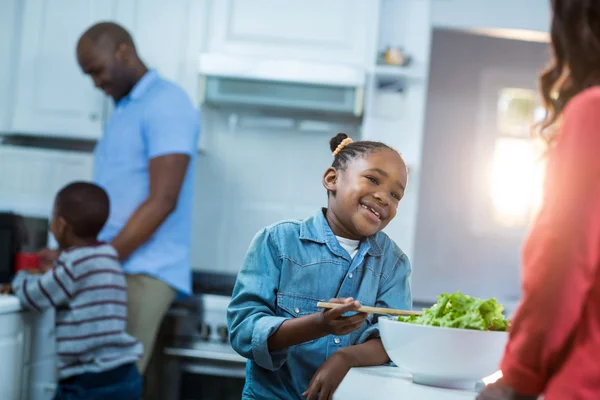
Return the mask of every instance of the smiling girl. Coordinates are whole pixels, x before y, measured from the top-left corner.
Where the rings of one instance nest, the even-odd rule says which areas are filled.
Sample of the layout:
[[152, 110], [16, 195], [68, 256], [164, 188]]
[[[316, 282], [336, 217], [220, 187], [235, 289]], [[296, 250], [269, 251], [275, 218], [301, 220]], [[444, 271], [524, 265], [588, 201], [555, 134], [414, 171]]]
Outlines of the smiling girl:
[[[322, 182], [328, 194], [328, 206], [307, 219], [284, 221], [262, 229], [253, 239], [238, 277], [228, 312], [228, 321], [231, 344], [237, 352], [248, 359], [246, 383], [242, 399], [329, 399], [351, 367], [386, 364], [389, 360], [380, 340], [376, 321], [355, 310], [362, 304], [387, 308], [412, 309], [412, 300], [410, 286], [411, 267], [408, 258], [392, 240], [382, 231], [395, 216], [407, 184], [407, 166], [398, 152], [381, 142], [363, 141], [353, 142], [346, 134], [339, 134], [329, 141], [334, 159], [332, 165], [325, 171]], [[337, 302], [343, 306], [322, 312], [316, 307], [319, 301]]]

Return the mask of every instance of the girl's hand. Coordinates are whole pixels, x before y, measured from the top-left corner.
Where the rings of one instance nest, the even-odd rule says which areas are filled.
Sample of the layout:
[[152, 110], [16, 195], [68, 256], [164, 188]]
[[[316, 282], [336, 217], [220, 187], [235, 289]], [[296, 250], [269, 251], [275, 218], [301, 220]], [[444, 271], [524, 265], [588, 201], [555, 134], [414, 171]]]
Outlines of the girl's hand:
[[332, 309], [323, 310], [319, 315], [319, 326], [324, 334], [332, 334], [340, 336], [346, 335], [360, 328], [365, 321], [368, 315], [367, 313], [358, 313], [355, 315], [348, 317], [343, 317], [342, 315], [348, 312], [354, 311], [360, 307], [360, 303], [352, 298], [348, 298], [344, 299], [332, 299], [328, 301], [331, 303], [337, 303], [343, 305]]
[[330, 400], [351, 367], [351, 363], [348, 359], [342, 352], [338, 351], [328, 358], [317, 371], [311, 380], [307, 390], [301, 395], [309, 400]]
[[478, 394], [477, 400], [534, 400], [538, 399], [538, 395], [529, 395], [521, 394], [516, 392], [511, 388], [502, 382], [501, 379], [494, 383], [487, 385], [479, 395]]

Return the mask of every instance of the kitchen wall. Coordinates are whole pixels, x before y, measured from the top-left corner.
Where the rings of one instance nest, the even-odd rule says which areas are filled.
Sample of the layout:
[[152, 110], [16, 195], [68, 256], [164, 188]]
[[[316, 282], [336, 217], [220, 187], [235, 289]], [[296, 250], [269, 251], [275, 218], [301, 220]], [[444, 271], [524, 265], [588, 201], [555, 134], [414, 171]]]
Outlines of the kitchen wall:
[[326, 192], [321, 183], [322, 175], [332, 162], [329, 140], [335, 132], [343, 131], [357, 139], [359, 135], [359, 126], [351, 123], [340, 123], [298, 120], [288, 117], [272, 117], [241, 112], [225, 112], [204, 108], [203, 117], [207, 124], [204, 131], [206, 148], [199, 156], [197, 169], [192, 258], [194, 269], [236, 274], [239, 269], [249, 244], [256, 233], [264, 227], [284, 219], [302, 219], [312, 215], [326, 205]]
[[485, 168], [480, 159], [491, 158], [495, 129], [481, 129], [482, 105], [496, 109], [495, 94], [485, 92], [484, 78], [494, 71], [501, 71], [504, 85], [535, 89], [537, 74], [548, 58], [546, 44], [491, 38], [450, 30], [436, 29], [433, 35], [429, 86], [423, 144], [423, 162], [420, 187], [414, 265], [413, 286], [416, 299], [432, 300], [440, 292], [458, 290], [477, 296], [496, 296], [503, 300], [515, 300], [519, 298], [519, 261], [521, 244], [526, 228], [508, 230], [493, 226], [477, 227], [472, 213], [481, 199], [474, 195], [474, 187], [481, 184], [474, 181], [474, 170]]

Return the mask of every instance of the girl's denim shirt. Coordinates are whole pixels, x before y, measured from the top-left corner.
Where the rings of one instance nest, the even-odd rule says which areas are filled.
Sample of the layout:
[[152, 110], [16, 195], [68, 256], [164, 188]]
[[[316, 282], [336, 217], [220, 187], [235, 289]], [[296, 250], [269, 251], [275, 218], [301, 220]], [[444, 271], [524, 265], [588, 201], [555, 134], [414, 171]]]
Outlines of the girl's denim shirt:
[[410, 282], [411, 266], [407, 257], [383, 231], [363, 240], [353, 260], [341, 246], [327, 223], [324, 209], [304, 221], [284, 221], [263, 229], [253, 239], [238, 277], [228, 311], [229, 340], [236, 351], [248, 359], [244, 399], [301, 399], [313, 375], [329, 356], [342, 347], [360, 344], [379, 335], [377, 322], [371, 316], [359, 330], [344, 336], [330, 335], [294, 346], [282, 351], [269, 352], [267, 340], [285, 320], [320, 312], [316, 302], [332, 299], [352, 297], [363, 305], [411, 310], [412, 306]]

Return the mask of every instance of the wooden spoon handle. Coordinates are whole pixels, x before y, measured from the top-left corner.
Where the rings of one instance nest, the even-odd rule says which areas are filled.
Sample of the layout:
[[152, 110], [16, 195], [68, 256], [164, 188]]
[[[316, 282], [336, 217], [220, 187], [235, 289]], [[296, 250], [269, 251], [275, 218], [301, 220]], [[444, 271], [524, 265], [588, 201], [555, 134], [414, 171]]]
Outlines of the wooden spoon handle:
[[[409, 316], [418, 316], [422, 314], [422, 313], [418, 311], [398, 310], [399, 309], [382, 308], [366, 306], [360, 306], [356, 311], [360, 312], [378, 314], [396, 315]], [[317, 305], [318, 308], [328, 309], [332, 309], [343, 305], [343, 304], [323, 302], [318, 302]]]

